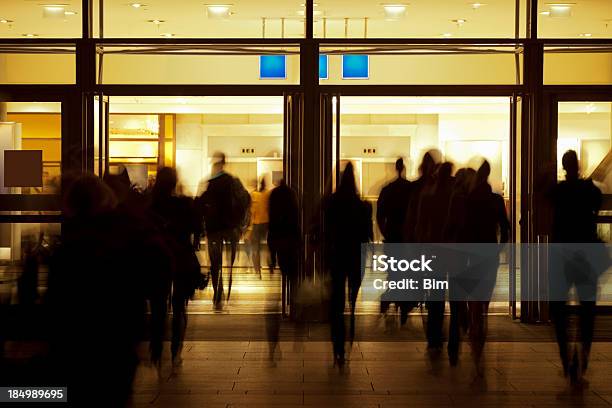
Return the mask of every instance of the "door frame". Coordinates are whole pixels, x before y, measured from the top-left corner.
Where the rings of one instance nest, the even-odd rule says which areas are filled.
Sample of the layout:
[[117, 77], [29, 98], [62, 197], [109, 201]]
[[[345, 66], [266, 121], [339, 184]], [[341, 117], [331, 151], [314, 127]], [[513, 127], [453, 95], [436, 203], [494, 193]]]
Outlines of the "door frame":
[[[320, 94], [321, 102], [321, 136], [323, 140], [320, 157], [323, 162], [323, 183], [326, 178], [333, 177], [338, 181], [340, 170], [339, 166], [335, 166], [335, 175], [333, 162], [339, 163], [340, 157], [340, 119], [341, 101], [343, 96], [390, 96], [457, 97], [509, 97], [509, 165], [510, 178], [509, 194], [510, 208], [509, 217], [511, 226], [510, 237], [511, 243], [520, 242], [521, 238], [517, 230], [521, 215], [520, 201], [523, 201], [526, 191], [518, 187], [521, 182], [520, 175], [524, 173], [525, 159], [517, 148], [526, 144], [521, 138], [527, 133], [523, 131], [523, 125], [525, 118], [522, 111], [523, 86], [488, 86], [399, 86], [377, 85], [360, 86], [356, 85], [322, 85]], [[521, 286], [517, 279], [517, 265], [520, 265], [514, 245], [510, 245], [508, 265], [509, 271], [509, 288], [508, 313], [514, 319], [518, 318], [517, 297], [517, 288]], [[330, 194], [332, 189], [326, 187], [323, 194]], [[516, 197], [519, 190], [522, 197]], [[335, 98], [335, 106], [331, 101]], [[323, 273], [324, 268], [318, 273]]]

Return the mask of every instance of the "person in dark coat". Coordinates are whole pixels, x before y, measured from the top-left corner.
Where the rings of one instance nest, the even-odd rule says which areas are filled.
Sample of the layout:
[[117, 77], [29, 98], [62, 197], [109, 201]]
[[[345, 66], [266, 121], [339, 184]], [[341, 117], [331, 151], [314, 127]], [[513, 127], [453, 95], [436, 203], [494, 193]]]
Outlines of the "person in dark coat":
[[372, 217], [372, 209], [370, 204], [361, 200], [356, 185], [353, 166], [350, 162], [346, 165], [337, 189], [331, 196], [324, 211], [325, 235], [325, 244], [330, 248], [326, 252], [329, 258], [327, 260], [331, 266], [331, 291], [330, 320], [335, 364], [342, 367], [345, 361], [345, 352], [344, 348], [345, 334], [344, 312], [346, 296], [345, 285], [348, 279], [349, 301], [351, 313], [350, 322], [350, 341], [354, 340], [356, 300], [362, 279], [361, 263], [362, 259], [362, 244], [373, 240]]
[[[420, 243], [433, 244], [445, 242], [444, 228], [447, 221], [450, 201], [453, 187], [452, 165], [449, 161], [438, 165], [433, 178], [421, 190], [418, 207], [415, 231], [416, 238]], [[426, 329], [429, 353], [433, 356], [440, 353], [443, 340], [443, 325], [445, 304], [444, 297], [444, 291], [436, 290], [430, 293], [426, 302], [428, 314]], [[436, 269], [428, 276], [438, 280], [445, 280], [447, 271]]]
[[[381, 192], [378, 198], [376, 210], [376, 219], [385, 243], [399, 243], [404, 242], [403, 229], [404, 224], [412, 191], [412, 186], [410, 181], [406, 180], [405, 175], [405, 166], [402, 158], [398, 158], [395, 164], [395, 169], [397, 173], [397, 178], [382, 188]], [[396, 306], [400, 311], [400, 321], [403, 325], [407, 320], [408, 314], [417, 304], [417, 302], [396, 301], [395, 302]], [[391, 301], [387, 300], [394, 297], [393, 291], [388, 291], [381, 297], [381, 313], [385, 313], [388, 309]]]
[[503, 198], [498, 194], [494, 193], [488, 181], [491, 169], [486, 159], [477, 171], [473, 186], [467, 198], [466, 225], [465, 224], [466, 242], [473, 243], [492, 244], [490, 250], [475, 255], [471, 255], [469, 273], [478, 279], [479, 288], [476, 298], [468, 302], [468, 311], [470, 319], [469, 328], [473, 359], [476, 367], [477, 380], [484, 380], [484, 371], [481, 359], [487, 335], [487, 320], [489, 303], [496, 283], [499, 264], [499, 253], [501, 249], [501, 245], [508, 242], [510, 227]]
[[[461, 335], [461, 331], [468, 332], [468, 308], [466, 299], [461, 299], [462, 295], [458, 289], [464, 287], [463, 273], [467, 267], [467, 256], [459, 250], [457, 253], [451, 255], [448, 272], [449, 276], [449, 290], [450, 318], [447, 350], [450, 366], [456, 366], [458, 362]], [[444, 229], [444, 242], [457, 243], [466, 243], [466, 234], [467, 198], [477, 172], [470, 168], [462, 168], [457, 171], [448, 209], [448, 215]]]
[[69, 400], [74, 407], [92, 405], [92, 394], [99, 406], [124, 406], [129, 396], [138, 361], [137, 348], [143, 333], [147, 272], [140, 261], [150, 254], [144, 246], [145, 236], [138, 221], [128, 213], [118, 210], [116, 195], [94, 174], [76, 177], [63, 187], [63, 211], [62, 240], [50, 263], [47, 300], [53, 321], [50, 343], [50, 353], [54, 363], [53, 380], [69, 389]]
[[248, 210], [251, 204], [249, 195], [240, 180], [225, 171], [225, 154], [217, 151], [213, 156], [213, 164], [212, 173], [206, 189], [198, 199], [198, 206], [203, 217], [204, 221], [211, 267], [210, 271], [214, 290], [213, 303], [217, 309], [222, 307], [224, 293], [222, 269], [223, 265], [223, 248], [226, 243], [230, 248], [230, 272], [228, 294], [231, 289], [232, 270], [236, 255], [238, 242], [243, 233], [245, 228], [249, 225]]
[[[562, 164], [566, 174], [566, 179], [558, 183], [552, 191], [553, 215], [553, 223], [552, 240], [554, 244], [551, 262], [551, 297], [550, 308], [556, 334], [562, 364], [565, 376], [569, 376], [572, 386], [580, 386], [584, 384], [583, 376], [588, 366], [594, 328], [597, 285], [599, 272], [596, 259], [600, 250], [606, 251], [597, 235], [597, 217], [602, 201], [602, 194], [590, 179], [580, 178], [578, 158], [575, 151], [569, 150], [562, 156]], [[568, 292], [574, 286], [579, 299], [578, 314], [581, 349], [573, 348], [568, 341], [568, 319], [569, 311], [566, 303]], [[603, 269], [610, 265], [608, 260]]]
[[[182, 362], [181, 354], [187, 322], [187, 303], [194, 294], [200, 274], [200, 264], [195, 254], [192, 239], [193, 234], [197, 231], [199, 222], [193, 201], [190, 197], [176, 195], [177, 179], [176, 170], [165, 166], [158, 171], [156, 181], [152, 190], [151, 205], [150, 210], [159, 229], [163, 234], [166, 243], [171, 252], [173, 261], [171, 278], [172, 282], [171, 301], [173, 317], [172, 324], [171, 354], [173, 366], [180, 366]], [[167, 299], [160, 299], [158, 304], [152, 306], [159, 316], [165, 316]]]

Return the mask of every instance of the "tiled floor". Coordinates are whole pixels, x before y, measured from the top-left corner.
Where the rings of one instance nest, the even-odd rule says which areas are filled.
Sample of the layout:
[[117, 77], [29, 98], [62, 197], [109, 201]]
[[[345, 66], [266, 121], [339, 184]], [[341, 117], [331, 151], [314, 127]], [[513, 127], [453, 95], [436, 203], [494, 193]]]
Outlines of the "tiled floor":
[[185, 346], [183, 367], [173, 371], [170, 366], [163, 367], [161, 378], [153, 367], [141, 366], [138, 371], [132, 407], [265, 407], [272, 406], [351, 407], [462, 406], [483, 407], [612, 406], [612, 343], [595, 343], [588, 375], [590, 386], [582, 393], [571, 392], [562, 376], [555, 343], [550, 342], [493, 342], [486, 345], [486, 382], [473, 383], [473, 372], [468, 348], [464, 347], [459, 367], [449, 368], [445, 354], [433, 365], [426, 355], [424, 343], [419, 341], [393, 342], [357, 342], [352, 346], [349, 363], [343, 372], [332, 366], [330, 343], [320, 341], [280, 342], [275, 363], [268, 359], [269, 343], [262, 341], [188, 341]]

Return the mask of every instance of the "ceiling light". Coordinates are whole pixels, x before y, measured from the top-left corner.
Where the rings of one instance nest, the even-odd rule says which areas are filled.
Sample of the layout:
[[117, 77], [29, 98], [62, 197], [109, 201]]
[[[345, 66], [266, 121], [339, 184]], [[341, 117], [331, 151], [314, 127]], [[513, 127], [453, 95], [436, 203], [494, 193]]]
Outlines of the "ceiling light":
[[65, 11], [64, 15], [65, 14], [67, 16], [72, 16], [77, 15], [77, 12], [75, 11]]
[[65, 10], [66, 4], [44, 4], [43, 7], [43, 17], [46, 18], [63, 18], [65, 15]]
[[1, 20], [0, 18], [0, 23], [2, 24], [6, 24], [13, 23], [13, 20], [10, 20], [2, 18]]
[[384, 11], [386, 19], [396, 20], [404, 17], [406, 12], [407, 4], [382, 4]]
[[461, 26], [467, 22], [467, 20], [462, 18], [458, 18], [460, 19], [454, 19], [450, 21], [460, 26]]
[[444, 33], [443, 32], [442, 37], [447, 37], [445, 38], [452, 37], [452, 34], [450, 33]]
[[139, 3], [131, 3], [130, 6], [134, 8], [138, 9], [145, 6], [145, 4]]
[[576, 3], [548, 3], [548, 5], [550, 9], [550, 16], [553, 17], [569, 17], [571, 16], [572, 6]]
[[592, 37], [592, 33], [583, 33], [579, 35], [581, 36], [579, 37]]
[[207, 9], [207, 14], [208, 18], [215, 19], [224, 19], [230, 17], [232, 13], [231, 14], [230, 10], [232, 6], [231, 4], [209, 4], [211, 5], [206, 5]]
[[482, 3], [476, 2], [477, 3], [472, 3], [471, 5], [473, 9], [478, 9], [482, 7], [487, 5], [486, 3]]
[[550, 16], [551, 12], [550, 14], [550, 11], [543, 11], [538, 14], [545, 16]]
[[39, 35], [31, 33], [25, 33], [27, 34], [22, 34], [23, 37], [34, 38], [32, 37], [36, 37]]
[[159, 24], [165, 23], [165, 20], [153, 19], [154, 20], [149, 20], [147, 21], [156, 25], [161, 25]]
[[174, 37], [175, 34], [171, 33], [162, 33], [161, 36], [164, 37], [169, 38]]

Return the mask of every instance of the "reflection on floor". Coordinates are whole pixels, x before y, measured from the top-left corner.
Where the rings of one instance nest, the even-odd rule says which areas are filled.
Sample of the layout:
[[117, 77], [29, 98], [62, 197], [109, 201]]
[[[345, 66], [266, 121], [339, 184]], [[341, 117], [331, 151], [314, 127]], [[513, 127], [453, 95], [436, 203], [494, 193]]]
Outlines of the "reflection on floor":
[[[510, 406], [517, 407], [610, 406], [612, 402], [612, 346], [609, 335], [603, 343], [600, 333], [592, 351], [592, 358], [587, 377], [591, 386], [582, 393], [570, 393], [563, 378], [551, 326], [524, 326], [504, 317], [491, 317], [490, 340], [485, 349], [485, 382], [473, 383], [473, 370], [468, 346], [464, 343], [458, 368], [449, 368], [445, 352], [435, 364], [427, 358], [424, 342], [419, 338], [408, 340], [402, 332], [423, 334], [419, 317], [412, 317], [408, 328], [389, 334], [374, 325], [379, 321], [370, 316], [360, 318], [357, 340], [350, 348], [350, 360], [344, 373], [333, 367], [330, 343], [322, 335], [329, 335], [328, 326], [312, 324], [304, 331], [287, 322], [282, 324], [280, 348], [273, 363], [268, 358], [269, 343], [265, 340], [263, 316], [199, 315], [189, 324], [201, 327], [190, 331], [185, 347], [183, 366], [174, 371], [166, 364], [159, 379], [155, 370], [145, 365], [139, 367], [131, 406], [135, 408], [152, 407], [267, 407], [272, 406], [363, 407], [450, 406], [489, 407]], [[147, 353], [147, 346], [142, 344], [143, 359]], [[294, 337], [297, 329], [303, 333], [304, 337]]]
[[[221, 313], [244, 314], [277, 313], [281, 312], [281, 275], [278, 266], [272, 273], [267, 266], [262, 268], [261, 276], [254, 269], [251, 261], [242, 248], [238, 253], [232, 273], [233, 280], [230, 298], [224, 305], [223, 310], [213, 310], [212, 304], [213, 290], [211, 284], [206, 290], [197, 292], [194, 300], [190, 302], [189, 313]], [[499, 266], [497, 284], [492, 298], [496, 301], [491, 303], [490, 312], [495, 313], [508, 314], [509, 280], [508, 264], [503, 264]], [[358, 300], [356, 314], [378, 314], [380, 309], [380, 302], [363, 299], [360, 293]], [[209, 269], [208, 254], [203, 250], [198, 253], [203, 273], [208, 273]], [[372, 285], [372, 274], [366, 273], [361, 286]], [[229, 276], [229, 268], [224, 268], [224, 286], [227, 292]], [[261, 257], [263, 265], [267, 265], [267, 251], [262, 251]], [[520, 274], [517, 270], [517, 283], [520, 282]], [[413, 313], [417, 314], [421, 312], [417, 310]], [[224, 264], [228, 264], [227, 260]]]

